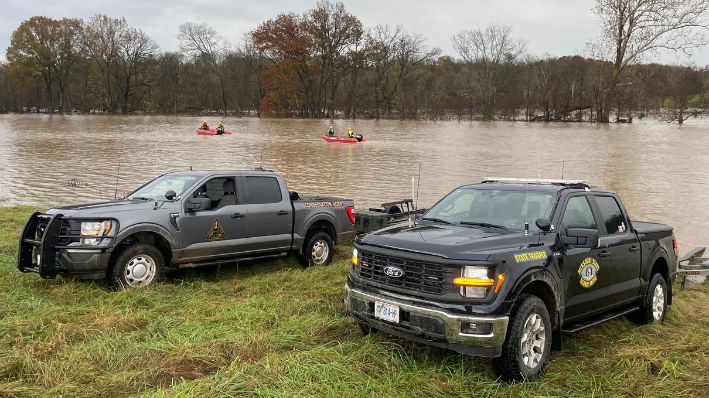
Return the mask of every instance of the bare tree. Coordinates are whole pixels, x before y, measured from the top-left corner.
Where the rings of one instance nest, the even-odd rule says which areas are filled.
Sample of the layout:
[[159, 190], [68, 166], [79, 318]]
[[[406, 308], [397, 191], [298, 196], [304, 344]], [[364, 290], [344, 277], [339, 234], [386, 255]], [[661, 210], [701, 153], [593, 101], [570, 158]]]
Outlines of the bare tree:
[[99, 97], [102, 101], [104, 109], [110, 112], [116, 112], [119, 108], [122, 113], [129, 113], [131, 100], [139, 87], [148, 85], [150, 78], [147, 73], [149, 66], [149, 61], [154, 58], [158, 50], [157, 44], [139, 29], [131, 28], [124, 18], [116, 19], [103, 15], [96, 15], [86, 22], [83, 29], [82, 46], [84, 53], [88, 58], [91, 65], [91, 69], [98, 84]]
[[[334, 117], [336, 92], [344, 74], [351, 65], [348, 61], [350, 55], [359, 45], [363, 32], [362, 24], [357, 17], [349, 13], [341, 2], [333, 3], [326, 0], [319, 0], [314, 8], [305, 15], [305, 29], [312, 39], [314, 50], [313, 57], [316, 61], [319, 72], [319, 86], [317, 98], [325, 103], [324, 109], [329, 117]], [[322, 105], [318, 103], [317, 115], [322, 115]]]
[[492, 25], [482, 29], [478, 29], [460, 32], [453, 37], [453, 45], [465, 62], [471, 65], [473, 84], [477, 91], [477, 95], [482, 107], [482, 114], [485, 119], [493, 119], [496, 111], [496, 102], [501, 82], [501, 73], [505, 66], [513, 63], [525, 52], [525, 45], [523, 41], [513, 39], [511, 33], [511, 27], [502, 25]]
[[624, 77], [624, 72], [628, 66], [640, 62], [645, 54], [661, 49], [685, 52], [706, 44], [704, 32], [709, 26], [708, 16], [709, 8], [709, 0], [596, 0], [594, 11], [601, 20], [602, 36], [599, 46], [601, 52], [612, 64], [609, 82], [599, 92], [597, 115], [597, 121], [607, 123], [610, 115], [610, 104], [614, 102], [617, 88]]
[[681, 125], [688, 119], [692, 117], [696, 117], [702, 113], [705, 105], [703, 96], [704, 79], [701, 73], [695, 67], [687, 66], [669, 69], [667, 73], [667, 80], [669, 84], [669, 94], [671, 99], [669, 108], [662, 119], [671, 122], [676, 122]]
[[403, 32], [400, 26], [392, 27], [385, 25], [379, 25], [368, 31], [365, 41], [365, 50], [369, 63], [372, 79], [368, 82], [371, 86], [370, 92], [374, 109], [375, 118], [379, 119], [381, 114], [381, 106], [386, 100], [389, 109], [394, 86], [389, 78], [391, 69], [393, 68], [396, 62], [396, 45]]
[[180, 42], [181, 50], [195, 59], [199, 59], [207, 63], [212, 73], [216, 75], [221, 92], [222, 111], [225, 116], [227, 112], [226, 90], [225, 79], [224, 60], [228, 54], [230, 47], [230, 43], [220, 36], [214, 28], [205, 23], [198, 24], [187, 22], [179, 26], [179, 33], [177, 37]]
[[440, 54], [440, 49], [437, 48], [429, 49], [425, 46], [425, 39], [419, 34], [414, 34], [402, 33], [398, 37], [395, 43], [396, 72], [399, 102], [400, 119], [407, 119], [407, 103], [410, 99], [407, 92], [408, 86], [413, 81], [412, 74], [416, 67], [424, 62], [432, 60]]

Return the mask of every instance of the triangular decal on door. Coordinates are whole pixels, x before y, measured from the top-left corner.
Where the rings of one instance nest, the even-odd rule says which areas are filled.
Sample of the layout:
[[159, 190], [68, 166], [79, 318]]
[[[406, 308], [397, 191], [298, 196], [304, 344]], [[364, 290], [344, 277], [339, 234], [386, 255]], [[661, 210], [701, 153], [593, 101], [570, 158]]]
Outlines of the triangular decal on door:
[[215, 219], [207, 234], [206, 239], [209, 240], [221, 240], [225, 239], [225, 232], [221, 224], [218, 219]]

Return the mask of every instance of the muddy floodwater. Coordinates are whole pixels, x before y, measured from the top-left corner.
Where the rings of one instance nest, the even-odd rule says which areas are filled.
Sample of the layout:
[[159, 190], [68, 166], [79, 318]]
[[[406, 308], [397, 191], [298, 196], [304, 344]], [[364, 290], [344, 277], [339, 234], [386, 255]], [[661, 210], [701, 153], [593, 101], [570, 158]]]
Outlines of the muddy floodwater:
[[[225, 119], [226, 128], [235, 132], [230, 136], [197, 136], [194, 131], [203, 118], [191, 117], [0, 115], [0, 205], [27, 203], [40, 207], [60, 203], [72, 203], [106, 199], [124, 195], [147, 180], [168, 171], [190, 169], [241, 169], [262, 166], [285, 174], [291, 190], [307, 193], [331, 194], [354, 198], [359, 209], [412, 196], [411, 178], [421, 170], [419, 201], [421, 206], [429, 206], [453, 188], [491, 176], [539, 178], [574, 178], [615, 190], [621, 195], [633, 218], [667, 223], [674, 226], [683, 252], [693, 246], [709, 245], [709, 119], [692, 120], [684, 126], [653, 121], [638, 121], [628, 125], [513, 123], [373, 121], [363, 120], [334, 122], [337, 133], [344, 135], [348, 126], [365, 135], [368, 142], [357, 144], [324, 143], [319, 137], [327, 130], [327, 120], [284, 120], [230, 117]], [[210, 124], [215, 125], [219, 119], [209, 118]]]

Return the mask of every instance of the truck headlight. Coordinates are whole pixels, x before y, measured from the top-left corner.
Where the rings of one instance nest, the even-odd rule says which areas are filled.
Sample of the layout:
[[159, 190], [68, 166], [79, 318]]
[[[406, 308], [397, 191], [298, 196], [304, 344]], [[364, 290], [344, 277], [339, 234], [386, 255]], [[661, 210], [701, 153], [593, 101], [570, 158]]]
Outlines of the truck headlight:
[[495, 280], [490, 277], [490, 268], [481, 266], [465, 266], [462, 271], [462, 276], [454, 279], [454, 285], [460, 286], [460, 293], [463, 297], [472, 298], [485, 298], [493, 285]]
[[[91, 221], [87, 222], [81, 222], [81, 237], [82, 235], [81, 244], [84, 245], [96, 245], [102, 240], [98, 237], [104, 237], [109, 234], [113, 227], [112, 221]], [[86, 237], [97, 237], [95, 238], [84, 238]]]

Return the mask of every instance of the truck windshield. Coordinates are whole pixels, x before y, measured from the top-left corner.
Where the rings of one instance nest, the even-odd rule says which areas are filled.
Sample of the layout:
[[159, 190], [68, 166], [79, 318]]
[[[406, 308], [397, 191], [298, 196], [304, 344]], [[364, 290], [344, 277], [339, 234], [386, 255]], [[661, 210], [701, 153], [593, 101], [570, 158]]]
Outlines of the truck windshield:
[[550, 193], [520, 190], [504, 190], [465, 188], [461, 188], [452, 192], [435, 205], [423, 216], [424, 220], [475, 227], [483, 227], [516, 230], [523, 230], [525, 222], [529, 223], [529, 231], [539, 231], [534, 221], [540, 217], [549, 217], [554, 201], [554, 196]]
[[166, 200], [165, 193], [171, 190], [175, 192], [177, 197], [181, 196], [197, 179], [197, 176], [179, 175], [165, 175], [160, 177], [159, 177], [126, 196], [127, 200], [141, 199], [152, 200]]

